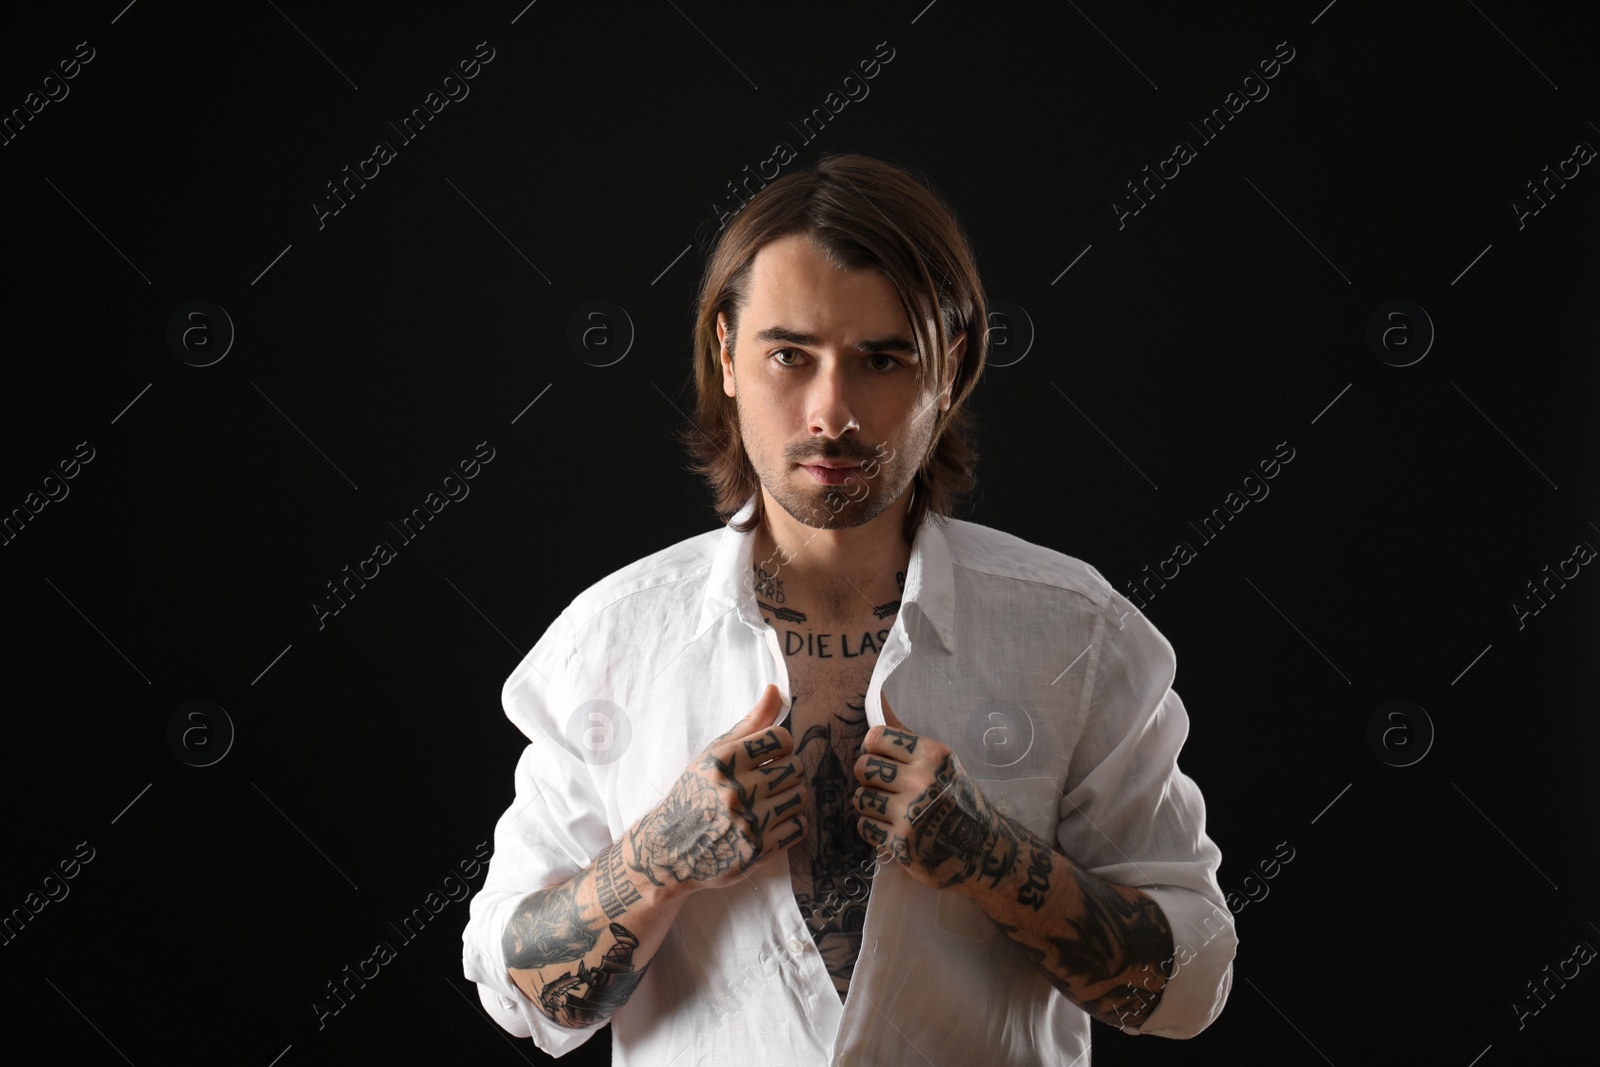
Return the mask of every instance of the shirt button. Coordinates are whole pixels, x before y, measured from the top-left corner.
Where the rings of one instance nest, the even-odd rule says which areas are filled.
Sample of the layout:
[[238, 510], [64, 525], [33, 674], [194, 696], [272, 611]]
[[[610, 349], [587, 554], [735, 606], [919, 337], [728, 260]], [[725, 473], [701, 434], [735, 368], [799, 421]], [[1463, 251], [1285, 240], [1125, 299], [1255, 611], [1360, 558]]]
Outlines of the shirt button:
[[792, 953], [797, 955], [803, 952], [807, 946], [806, 942], [798, 938], [791, 938], [788, 943], [788, 947]]

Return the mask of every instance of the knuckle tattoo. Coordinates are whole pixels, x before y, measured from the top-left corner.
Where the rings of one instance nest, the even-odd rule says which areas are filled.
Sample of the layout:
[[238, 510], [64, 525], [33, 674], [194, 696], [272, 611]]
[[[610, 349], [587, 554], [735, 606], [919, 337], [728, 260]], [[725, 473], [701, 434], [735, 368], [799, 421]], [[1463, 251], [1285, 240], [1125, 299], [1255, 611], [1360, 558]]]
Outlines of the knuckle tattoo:
[[904, 749], [906, 753], [913, 754], [920, 739], [919, 735], [914, 734], [891, 727], [885, 726], [883, 730], [882, 739], [887, 743]]
[[781, 741], [770, 731], [758, 738], [746, 740], [744, 746], [747, 755], [752, 758], [759, 758], [777, 750], [781, 747]]
[[876, 779], [888, 784], [895, 781], [898, 771], [898, 766], [894, 762], [875, 757], [869, 757], [866, 763], [865, 778], [870, 781]]

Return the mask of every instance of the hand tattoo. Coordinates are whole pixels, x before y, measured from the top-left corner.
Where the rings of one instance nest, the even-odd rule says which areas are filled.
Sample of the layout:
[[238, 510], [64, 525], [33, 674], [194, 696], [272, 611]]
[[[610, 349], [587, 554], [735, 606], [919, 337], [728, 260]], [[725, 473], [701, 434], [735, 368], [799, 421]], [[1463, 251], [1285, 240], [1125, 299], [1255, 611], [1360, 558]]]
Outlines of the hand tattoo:
[[952, 756], [947, 753], [936, 772], [934, 781], [909, 803], [905, 812], [911, 828], [910, 836], [896, 835], [887, 843], [898, 861], [905, 865], [916, 861], [928, 872], [946, 871], [944, 878], [936, 887], [942, 889], [985, 877], [993, 887], [1012, 869], [1018, 857], [1021, 841], [1017, 826], [993, 809]]
[[668, 875], [677, 883], [710, 879], [742, 861], [747, 865], [751, 852], [738, 826], [721, 815], [721, 801], [714, 786], [696, 775], [686, 775], [678, 781], [652, 817], [641, 821], [629, 834], [630, 857], [627, 864], [644, 875], [654, 884], [663, 886]]
[[[758, 787], [740, 785], [733, 762], [724, 763], [707, 753], [698, 770], [683, 773], [663, 802], [629, 832], [629, 867], [647, 877], [654, 885], [665, 885], [666, 876], [679, 883], [711, 880], [732, 868], [744, 870], [767, 852], [763, 835], [777, 812], [767, 812], [758, 819], [754, 813]], [[718, 791], [732, 791], [736, 800], [731, 812]]]

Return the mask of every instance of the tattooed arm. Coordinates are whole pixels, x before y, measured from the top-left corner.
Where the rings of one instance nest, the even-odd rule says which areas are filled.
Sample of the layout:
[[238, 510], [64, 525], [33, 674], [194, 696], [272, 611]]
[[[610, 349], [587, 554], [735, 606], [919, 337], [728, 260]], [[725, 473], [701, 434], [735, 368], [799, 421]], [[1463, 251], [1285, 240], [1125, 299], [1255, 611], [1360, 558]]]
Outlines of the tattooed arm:
[[565, 882], [532, 892], [520, 903], [508, 923], [502, 939], [502, 950], [510, 978], [545, 1016], [564, 1026], [582, 1029], [605, 1021], [630, 998], [681, 906], [681, 897], [673, 898], [625, 868], [621, 841], [606, 848], [592, 863]]
[[807, 799], [789, 731], [774, 724], [783, 705], [776, 688], [769, 685], [753, 710], [731, 730], [715, 740], [681, 775], [666, 798], [569, 880], [531, 893], [517, 906], [502, 936], [502, 951], [509, 976], [523, 993], [552, 1021], [571, 1028], [586, 1028], [606, 1021], [631, 997], [689, 893], [734, 884], [751, 866], [799, 841]]
[[1082, 867], [989, 803], [946, 745], [906, 729], [885, 701], [885, 725], [869, 730], [855, 773], [862, 784], [854, 798], [862, 837], [886, 851], [912, 876], [923, 884], [968, 895], [1039, 966], [1054, 986], [1093, 1017], [1114, 1026], [1137, 1026], [1153, 1011], [1172, 972], [1174, 949], [1170, 925], [1158, 903], [1136, 888], [1111, 883]]
[[1171, 977], [1174, 948], [1169, 922], [1158, 904], [1138, 888], [1112, 883], [1077, 864], [1011, 818], [988, 809], [989, 832], [1017, 842], [1014, 861], [993, 879], [972, 879], [959, 887], [1040, 967], [1053, 985], [1092, 1017], [1119, 1028], [1140, 1025], [1159, 1003], [1166, 980]]

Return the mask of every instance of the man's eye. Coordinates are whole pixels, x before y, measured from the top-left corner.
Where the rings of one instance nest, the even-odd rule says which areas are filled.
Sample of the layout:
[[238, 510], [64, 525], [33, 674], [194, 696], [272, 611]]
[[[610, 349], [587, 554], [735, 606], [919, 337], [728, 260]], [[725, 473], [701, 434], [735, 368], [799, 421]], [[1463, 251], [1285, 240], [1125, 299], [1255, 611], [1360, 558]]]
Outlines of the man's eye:
[[[779, 349], [770, 354], [769, 358], [777, 362], [780, 366], [789, 367], [799, 366], [798, 362], [805, 354], [795, 349]], [[871, 355], [868, 361], [874, 370], [884, 373], [897, 369], [900, 365], [900, 361], [885, 353], [879, 353]]]

